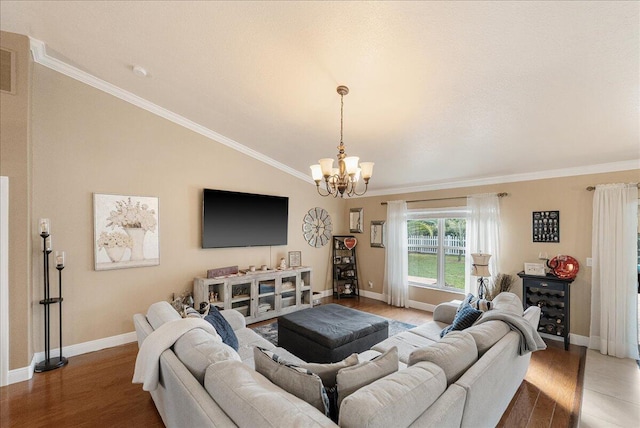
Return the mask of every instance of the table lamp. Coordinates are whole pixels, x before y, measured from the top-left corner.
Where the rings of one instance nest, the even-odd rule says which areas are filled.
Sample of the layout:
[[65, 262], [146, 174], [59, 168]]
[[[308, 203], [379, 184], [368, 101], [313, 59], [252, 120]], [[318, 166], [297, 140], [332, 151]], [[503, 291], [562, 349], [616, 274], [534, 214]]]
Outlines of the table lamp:
[[479, 277], [478, 282], [478, 296], [480, 299], [484, 298], [485, 293], [487, 290], [487, 286], [484, 280], [485, 277], [491, 277], [488, 267], [489, 259], [491, 258], [491, 254], [476, 253], [471, 255], [473, 260], [472, 265], [472, 270], [471, 275], [474, 276]]

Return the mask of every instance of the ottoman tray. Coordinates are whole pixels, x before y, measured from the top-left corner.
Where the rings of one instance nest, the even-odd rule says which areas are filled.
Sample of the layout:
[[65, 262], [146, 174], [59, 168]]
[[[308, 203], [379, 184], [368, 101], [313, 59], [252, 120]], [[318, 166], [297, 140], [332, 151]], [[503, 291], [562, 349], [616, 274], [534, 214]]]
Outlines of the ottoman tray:
[[388, 321], [381, 317], [339, 305], [335, 304], [327, 304], [295, 312], [278, 318], [278, 345], [286, 349], [307, 362], [328, 363], [340, 361], [351, 354], [365, 351], [388, 337]]

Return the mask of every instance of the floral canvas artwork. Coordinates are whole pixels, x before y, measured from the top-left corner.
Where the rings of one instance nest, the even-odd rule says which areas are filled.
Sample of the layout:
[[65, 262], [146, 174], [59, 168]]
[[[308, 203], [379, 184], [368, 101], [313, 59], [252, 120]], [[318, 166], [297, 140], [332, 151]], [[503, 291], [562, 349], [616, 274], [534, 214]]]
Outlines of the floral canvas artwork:
[[94, 240], [95, 270], [104, 270], [159, 265], [159, 235], [158, 198], [152, 197], [94, 194]]

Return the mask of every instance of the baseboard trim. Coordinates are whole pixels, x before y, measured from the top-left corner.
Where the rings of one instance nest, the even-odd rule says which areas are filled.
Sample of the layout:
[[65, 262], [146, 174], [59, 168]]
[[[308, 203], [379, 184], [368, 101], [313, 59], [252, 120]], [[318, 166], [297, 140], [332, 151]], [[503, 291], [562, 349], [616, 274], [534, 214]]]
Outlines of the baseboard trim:
[[409, 307], [429, 312], [433, 312], [436, 306], [436, 305], [426, 303], [418, 301], [413, 300], [409, 300]]
[[359, 291], [360, 296], [361, 296], [369, 298], [380, 301], [386, 302], [386, 296], [383, 294], [365, 290], [361, 289]]
[[[117, 346], [137, 341], [137, 337], [135, 332], [130, 332], [122, 334], [86, 342], [76, 344], [63, 347], [63, 356], [67, 358], [83, 354]], [[16, 383], [28, 380], [33, 377], [36, 363], [45, 360], [45, 351], [35, 353], [29, 366], [9, 371], [8, 384]], [[50, 356], [55, 357], [59, 356], [59, 348], [50, 349]]]
[[[569, 336], [569, 343], [579, 346], [588, 347], [589, 341], [589, 337], [570, 333]], [[539, 333], [543, 338], [556, 341], [564, 342], [564, 338], [562, 336], [552, 335], [542, 332]]]
[[[408, 307], [425, 311], [429, 312], [433, 312], [436, 305], [425, 303], [420, 301], [410, 300], [408, 302]], [[361, 296], [369, 298], [380, 301], [387, 302], [387, 299], [385, 294], [364, 290], [361, 289], [359, 292]]]
[[33, 376], [35, 368], [37, 361], [36, 356], [34, 355], [31, 362], [29, 366], [21, 368], [9, 370], [8, 375], [8, 381], [7, 385], [24, 381], [31, 379]]

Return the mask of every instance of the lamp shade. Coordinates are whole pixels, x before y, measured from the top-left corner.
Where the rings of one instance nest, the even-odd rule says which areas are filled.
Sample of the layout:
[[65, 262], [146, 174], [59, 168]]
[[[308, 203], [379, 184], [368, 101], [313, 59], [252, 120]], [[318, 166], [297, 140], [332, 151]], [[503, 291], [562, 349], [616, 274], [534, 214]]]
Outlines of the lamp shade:
[[313, 180], [316, 181], [321, 180], [323, 176], [321, 167], [319, 164], [315, 164], [310, 167], [311, 168], [312, 176]]
[[471, 275], [481, 277], [490, 277], [491, 275], [488, 268], [489, 260], [491, 258], [491, 254], [476, 253], [471, 255], [473, 261], [472, 264], [472, 270]]
[[360, 166], [362, 169], [362, 178], [367, 179], [371, 178], [374, 164], [373, 162], [362, 162], [361, 161]]
[[345, 166], [346, 170], [349, 175], [354, 174], [356, 174], [356, 172], [358, 168], [359, 157], [355, 156], [352, 156], [344, 158]]
[[324, 158], [319, 160], [319, 163], [321, 167], [322, 173], [325, 177], [330, 176], [332, 173], [332, 169], [334, 160], [330, 158]]

